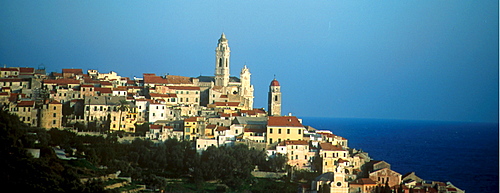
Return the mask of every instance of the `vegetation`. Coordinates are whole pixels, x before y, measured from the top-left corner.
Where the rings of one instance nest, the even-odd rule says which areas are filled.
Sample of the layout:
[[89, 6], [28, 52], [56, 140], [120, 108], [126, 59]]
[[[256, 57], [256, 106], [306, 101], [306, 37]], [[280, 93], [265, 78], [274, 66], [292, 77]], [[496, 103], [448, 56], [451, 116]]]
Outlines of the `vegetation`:
[[[99, 180], [92, 180], [82, 183], [79, 179], [100, 176], [121, 171], [120, 176], [132, 177], [134, 181], [130, 187], [135, 187], [139, 184], [145, 184], [148, 188], [153, 190], [157, 189], [171, 191], [202, 191], [209, 192], [232, 191], [275, 192], [295, 192], [297, 185], [292, 183], [288, 180], [255, 179], [250, 172], [257, 167], [266, 171], [281, 171], [285, 169], [286, 158], [282, 156], [267, 159], [265, 152], [251, 149], [244, 145], [238, 145], [231, 147], [210, 147], [201, 154], [196, 153], [192, 143], [187, 141], [179, 141], [175, 139], [170, 139], [162, 143], [156, 143], [146, 140], [137, 139], [129, 144], [117, 143], [118, 135], [110, 134], [105, 138], [101, 136], [80, 136], [70, 131], [54, 129], [48, 131], [44, 129], [31, 128], [21, 123], [16, 115], [12, 115], [5, 111], [0, 111], [0, 177], [0, 183], [6, 187], [12, 187], [20, 192], [115, 192], [119, 190], [103, 190], [107, 183]], [[52, 149], [55, 145], [65, 150], [68, 155], [78, 158], [74, 160], [59, 160]], [[40, 149], [40, 158], [35, 158], [27, 154], [26, 148], [33, 148]]]

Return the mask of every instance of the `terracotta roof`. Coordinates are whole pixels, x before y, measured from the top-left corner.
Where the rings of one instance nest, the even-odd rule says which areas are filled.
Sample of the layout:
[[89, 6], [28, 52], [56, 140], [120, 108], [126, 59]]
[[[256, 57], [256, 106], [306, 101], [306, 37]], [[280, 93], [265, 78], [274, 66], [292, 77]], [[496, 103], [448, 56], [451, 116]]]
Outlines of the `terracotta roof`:
[[346, 151], [342, 149], [343, 148], [339, 146], [335, 146], [330, 143], [320, 143], [320, 145], [321, 149], [325, 150], [338, 151]]
[[300, 140], [286, 140], [282, 142], [285, 142], [286, 145], [309, 145], [308, 141]]
[[59, 102], [60, 101], [54, 100], [49, 103], [50, 104], [63, 104]]
[[143, 79], [145, 84], [168, 84], [168, 83], [167, 79], [165, 79], [159, 76], [157, 76], [154, 74], [144, 73], [143, 75]]
[[180, 90], [200, 90], [200, 87], [188, 86], [168, 86], [169, 89]]
[[196, 122], [198, 119], [198, 117], [192, 117], [184, 119], [184, 121], [192, 122]]
[[16, 68], [0, 68], [0, 71], [20, 71]]
[[34, 107], [35, 101], [21, 101], [16, 105], [19, 107]]
[[217, 127], [217, 125], [209, 124], [211, 125], [207, 125], [206, 128], [207, 129], [213, 129]]
[[107, 88], [97, 87], [95, 89], [96, 92], [105, 93], [112, 93], [112, 89], [111, 88]]
[[273, 126], [292, 127], [303, 127], [303, 126], [295, 116], [288, 116], [278, 117], [270, 116], [268, 120], [268, 126]]
[[47, 84], [56, 84], [60, 85], [75, 84], [80, 84], [80, 81], [79, 80], [71, 79], [47, 79], [42, 81], [44, 82], [42, 83]]
[[359, 179], [358, 179], [354, 181], [349, 183], [349, 184], [353, 184], [368, 185], [368, 184], [372, 185], [376, 185], [377, 183], [371, 179], [369, 178], [361, 178]]
[[275, 79], [271, 82], [270, 86], [280, 86], [279, 82]]
[[34, 68], [30, 68], [26, 67], [25, 68], [21, 67], [23, 68], [19, 68], [20, 73], [25, 73], [23, 74], [30, 73], [34, 73], [35, 72]]
[[240, 116], [240, 114], [238, 113], [225, 113], [219, 112], [219, 116], [222, 117], [233, 117]]
[[0, 96], [9, 96], [9, 93], [7, 92], [0, 92]]
[[347, 160], [339, 159], [338, 162], [339, 163], [345, 163], [350, 161]]
[[164, 126], [160, 125], [156, 125], [152, 124], [151, 126], [150, 124], [150, 129], [160, 129]]
[[112, 85], [112, 83], [107, 81], [100, 81], [100, 84], [103, 85], [109, 85], [107, 86]]
[[229, 130], [229, 128], [228, 127], [218, 126], [216, 130], [216, 131], [220, 131]]
[[121, 88], [117, 87], [119, 88], [114, 88], [111, 90], [116, 91], [127, 91], [127, 88]]

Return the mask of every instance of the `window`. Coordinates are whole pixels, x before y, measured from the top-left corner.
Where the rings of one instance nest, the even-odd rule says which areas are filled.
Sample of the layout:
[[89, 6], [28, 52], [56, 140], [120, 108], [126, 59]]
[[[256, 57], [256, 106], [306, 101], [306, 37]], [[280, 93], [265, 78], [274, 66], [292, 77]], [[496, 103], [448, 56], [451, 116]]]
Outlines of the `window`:
[[56, 106], [54, 106], [53, 109], [56, 110]]
[[281, 134], [281, 129], [278, 129], [278, 134]]
[[298, 134], [301, 134], [301, 129], [299, 129], [298, 132]]
[[287, 129], [287, 134], [290, 134], [290, 129]]
[[273, 139], [271, 138], [269, 138], [269, 143], [272, 144], [273, 143]]
[[295, 159], [298, 159], [298, 155], [297, 156], [296, 154]]
[[56, 113], [53, 113], [53, 117], [56, 117]]
[[53, 123], [51, 124], [55, 125], [56, 124], [56, 120], [53, 120]]
[[271, 134], [273, 133], [273, 129], [271, 127], [269, 130], [270, 135]]

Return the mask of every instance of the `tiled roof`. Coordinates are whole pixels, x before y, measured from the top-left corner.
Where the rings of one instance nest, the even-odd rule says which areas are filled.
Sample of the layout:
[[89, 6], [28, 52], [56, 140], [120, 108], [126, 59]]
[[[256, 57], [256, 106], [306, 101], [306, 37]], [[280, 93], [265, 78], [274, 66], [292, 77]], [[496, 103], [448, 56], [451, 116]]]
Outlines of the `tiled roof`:
[[200, 87], [188, 86], [168, 86], [169, 89], [180, 90], [200, 90]]
[[101, 94], [106, 93], [112, 93], [112, 89], [111, 88], [107, 88], [97, 87], [95, 89], [96, 92], [100, 92]]
[[54, 100], [49, 103], [50, 104], [61, 104], [59, 101], [55, 100]]
[[209, 124], [211, 125], [207, 125], [206, 128], [207, 129], [213, 129], [217, 127], [217, 125]]
[[165, 79], [159, 76], [157, 76], [154, 74], [144, 73], [143, 75], [144, 83], [147, 84], [168, 84], [168, 83], [167, 79]]
[[16, 105], [19, 107], [34, 107], [35, 101], [21, 101]]
[[217, 131], [222, 131], [229, 130], [229, 128], [228, 127], [218, 126], [216, 130]]
[[0, 68], [0, 71], [20, 71], [16, 68]]
[[268, 120], [268, 126], [272, 126], [291, 127], [303, 127], [303, 126], [295, 116], [288, 116], [278, 117], [270, 116]]
[[361, 178], [359, 179], [358, 179], [354, 181], [349, 183], [349, 184], [353, 184], [368, 185], [376, 185], [377, 183], [371, 179], [369, 178]]
[[44, 82], [42, 83], [47, 84], [55, 84], [59, 85], [76, 84], [80, 84], [80, 81], [79, 80], [69, 79], [47, 79], [42, 81]]
[[308, 141], [300, 140], [285, 140], [287, 141], [282, 141], [287, 145], [309, 145]]
[[150, 124], [150, 129], [160, 129], [164, 126], [160, 125], [156, 125], [152, 124], [151, 126]]
[[330, 143], [320, 143], [320, 145], [321, 149], [325, 150], [338, 151], [343, 151], [342, 147], [338, 146], [335, 146]]
[[109, 85], [107, 86], [112, 85], [112, 83], [107, 81], [100, 81], [100, 84], [103, 85]]
[[35, 72], [34, 68], [23, 67], [25, 68], [21, 67], [23, 68], [19, 68], [20, 73], [26, 74], [30, 74], [31, 72], [31, 74]]

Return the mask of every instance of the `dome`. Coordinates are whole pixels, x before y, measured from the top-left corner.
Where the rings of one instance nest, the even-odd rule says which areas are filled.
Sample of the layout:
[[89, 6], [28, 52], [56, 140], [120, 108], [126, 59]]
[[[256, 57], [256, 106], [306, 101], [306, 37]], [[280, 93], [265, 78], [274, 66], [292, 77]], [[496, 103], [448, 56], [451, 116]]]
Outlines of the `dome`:
[[270, 86], [280, 86], [279, 82], [275, 79], [271, 82]]

